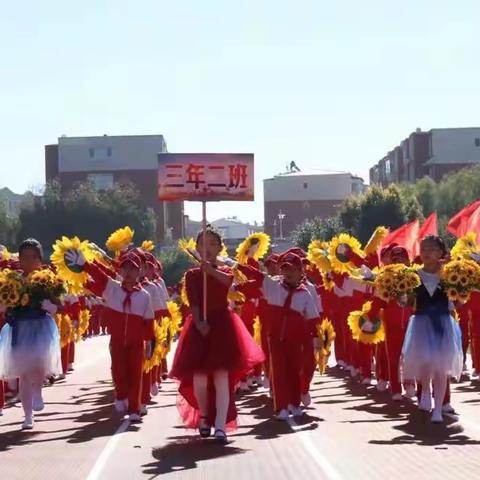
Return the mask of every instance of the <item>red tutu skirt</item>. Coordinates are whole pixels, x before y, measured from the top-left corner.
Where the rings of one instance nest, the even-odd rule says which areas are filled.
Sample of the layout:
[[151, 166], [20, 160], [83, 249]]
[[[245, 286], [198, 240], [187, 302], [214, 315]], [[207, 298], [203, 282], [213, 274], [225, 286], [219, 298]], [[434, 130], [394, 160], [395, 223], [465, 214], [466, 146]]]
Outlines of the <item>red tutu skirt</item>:
[[235, 385], [252, 370], [254, 366], [264, 361], [265, 356], [250, 334], [239, 316], [229, 309], [222, 310], [208, 314], [209, 333], [203, 337], [194, 324], [192, 316], [188, 317], [181, 334], [176, 351], [171, 371], [169, 376], [180, 382], [177, 405], [184, 424], [188, 428], [195, 428], [199, 425], [200, 414], [193, 389], [193, 377], [195, 373], [208, 374], [208, 393], [209, 403], [208, 422], [213, 425], [215, 418], [215, 391], [213, 383], [213, 372], [223, 369], [229, 371], [230, 397], [230, 404], [227, 419], [227, 426], [230, 430], [234, 426], [237, 415], [233, 394]]

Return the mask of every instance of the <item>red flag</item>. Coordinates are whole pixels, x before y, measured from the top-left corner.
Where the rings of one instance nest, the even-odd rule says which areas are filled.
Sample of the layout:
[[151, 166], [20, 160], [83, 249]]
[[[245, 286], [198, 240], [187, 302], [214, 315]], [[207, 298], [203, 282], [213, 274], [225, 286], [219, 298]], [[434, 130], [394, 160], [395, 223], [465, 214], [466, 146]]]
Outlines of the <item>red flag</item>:
[[447, 231], [459, 238], [465, 235], [469, 230], [469, 222], [471, 219], [471, 217], [474, 213], [480, 206], [480, 199], [470, 204], [460, 211], [453, 217], [449, 220], [447, 227]]
[[413, 253], [413, 260], [419, 255], [420, 249], [420, 241], [424, 238], [429, 235], [438, 235], [438, 220], [437, 213], [433, 212], [423, 223], [419, 230], [418, 240], [416, 243]]
[[467, 223], [466, 231], [465, 233], [471, 232], [475, 232], [477, 234], [477, 238], [480, 238], [480, 204], [471, 215]]
[[411, 259], [413, 259], [416, 252], [418, 241], [420, 227], [418, 219], [414, 221], [403, 225], [389, 234], [383, 244], [383, 248], [393, 243], [406, 248], [408, 252]]

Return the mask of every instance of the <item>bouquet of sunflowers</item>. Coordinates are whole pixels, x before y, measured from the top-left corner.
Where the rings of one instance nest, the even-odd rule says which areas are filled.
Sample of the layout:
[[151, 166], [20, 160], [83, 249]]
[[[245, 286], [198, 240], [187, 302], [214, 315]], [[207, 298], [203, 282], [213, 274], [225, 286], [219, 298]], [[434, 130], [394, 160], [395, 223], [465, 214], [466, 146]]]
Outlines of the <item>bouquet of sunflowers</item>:
[[42, 301], [46, 299], [53, 300], [61, 296], [65, 291], [63, 282], [54, 272], [47, 268], [32, 272], [25, 278], [18, 272], [6, 269], [0, 271], [0, 304], [8, 308], [40, 308]]
[[441, 271], [441, 277], [442, 285], [446, 292], [449, 300], [456, 301], [467, 302], [469, 299], [472, 291], [480, 288], [480, 265], [474, 261], [469, 259], [464, 258], [462, 259], [452, 260], [444, 265]]
[[375, 286], [378, 296], [383, 300], [387, 302], [391, 300], [397, 300], [404, 299], [413, 293], [417, 287], [422, 283], [416, 269], [402, 264], [393, 264], [382, 267], [375, 279]]

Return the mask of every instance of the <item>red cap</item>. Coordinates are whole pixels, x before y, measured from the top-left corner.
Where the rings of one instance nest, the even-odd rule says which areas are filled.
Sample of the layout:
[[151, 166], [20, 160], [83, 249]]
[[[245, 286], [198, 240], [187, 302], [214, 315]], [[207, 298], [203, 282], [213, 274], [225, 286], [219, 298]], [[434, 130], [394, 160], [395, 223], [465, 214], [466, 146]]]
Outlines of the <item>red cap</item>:
[[390, 253], [392, 249], [399, 246], [397, 243], [392, 243], [382, 248], [380, 252], [380, 257], [382, 257]]
[[278, 254], [273, 253], [266, 258], [264, 262], [264, 265], [267, 266], [271, 264], [277, 264], [280, 257]]
[[290, 251], [288, 251], [283, 254], [279, 257], [278, 264], [280, 268], [284, 266], [291, 266], [297, 268], [301, 270], [303, 267], [303, 263], [301, 257], [294, 253]]
[[302, 249], [298, 247], [294, 247], [286, 251], [285, 253], [292, 253], [300, 257], [301, 258], [306, 258], [307, 255], [305, 251]]
[[391, 255], [391, 257], [396, 256], [401, 256], [407, 258], [409, 258], [409, 255], [407, 249], [401, 246], [397, 245], [392, 248], [390, 253]]
[[120, 268], [125, 264], [127, 263], [131, 263], [134, 267], [140, 269], [141, 267], [141, 260], [137, 254], [132, 251], [129, 251], [119, 257], [118, 262], [118, 268]]

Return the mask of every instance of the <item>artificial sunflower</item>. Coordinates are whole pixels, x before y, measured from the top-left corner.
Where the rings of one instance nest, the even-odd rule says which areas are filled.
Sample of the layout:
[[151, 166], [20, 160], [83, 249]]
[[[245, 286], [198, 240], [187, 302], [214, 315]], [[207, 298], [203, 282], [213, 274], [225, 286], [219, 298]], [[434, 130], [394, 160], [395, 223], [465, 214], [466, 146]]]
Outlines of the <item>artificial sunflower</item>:
[[455, 259], [468, 258], [471, 253], [479, 253], [479, 246], [477, 243], [477, 234], [474, 232], [470, 232], [465, 235], [457, 240], [455, 244], [451, 250], [451, 258]]
[[318, 240], [314, 240], [308, 245], [307, 255], [307, 259], [313, 264], [314, 264], [319, 271], [327, 273], [331, 271], [332, 267], [328, 255], [328, 249], [329, 247], [328, 242], [323, 242]]
[[196, 243], [194, 239], [193, 238], [189, 238], [187, 239], [182, 239], [178, 240], [178, 246], [181, 251], [185, 254], [192, 260], [196, 262], [199, 262], [200, 258], [197, 253], [196, 250]]
[[344, 255], [339, 252], [339, 248], [342, 246], [346, 247], [354, 254], [361, 257], [365, 257], [361, 249], [361, 244], [357, 239], [346, 233], [341, 234], [333, 237], [329, 244], [328, 255], [332, 268], [336, 272], [341, 274], [344, 273], [350, 273], [357, 267]]
[[77, 237], [69, 238], [64, 236], [59, 240], [57, 240], [53, 247], [53, 252], [50, 258], [58, 273], [58, 276], [72, 288], [81, 291], [88, 278], [87, 273], [80, 267], [67, 265], [65, 254], [70, 250], [80, 251], [84, 256], [87, 261], [91, 262], [99, 257], [100, 255], [97, 251], [92, 248], [87, 240], [82, 241]]
[[134, 230], [128, 226], [118, 229], [109, 236], [106, 242], [107, 249], [115, 253], [116, 257], [117, 256], [130, 245], [131, 245], [133, 240], [134, 234]]
[[459, 301], [457, 300], [467, 301], [470, 297], [470, 293], [474, 290], [480, 289], [480, 265], [474, 261], [467, 258], [456, 257], [458, 258], [445, 264], [442, 268], [440, 276], [441, 276], [442, 286], [447, 293], [448, 298], [452, 301]]
[[256, 343], [260, 346], [262, 345], [261, 336], [261, 325], [260, 320], [258, 316], [256, 316], [254, 320], [253, 331], [253, 337]]
[[169, 333], [171, 338], [175, 337], [181, 330], [182, 316], [179, 307], [176, 303], [172, 301], [167, 301], [167, 307], [170, 317], [169, 329]]
[[153, 241], [149, 240], [146, 240], [142, 242], [141, 249], [142, 249], [149, 252], [154, 250], [155, 248], [155, 244]]
[[325, 374], [327, 367], [329, 358], [331, 353], [331, 349], [334, 338], [335, 340], [336, 334], [333, 325], [330, 320], [324, 319], [321, 324], [317, 326], [317, 335], [320, 340], [320, 351], [316, 353], [315, 357], [320, 374]]
[[385, 333], [383, 323], [380, 318], [370, 318], [369, 315], [371, 308], [372, 302], [368, 301], [362, 306], [362, 310], [351, 312], [347, 320], [349, 326], [351, 330], [353, 339], [366, 344], [376, 344], [385, 340]]
[[389, 230], [383, 226], [377, 227], [365, 246], [364, 251], [365, 255], [368, 256], [375, 253], [379, 248], [382, 244], [383, 240], [388, 236]]
[[265, 256], [268, 251], [270, 244], [270, 236], [263, 232], [258, 232], [250, 235], [238, 246], [236, 251], [237, 255], [237, 260], [239, 264], [243, 265], [247, 263], [248, 258], [252, 258], [257, 261], [261, 259]]

